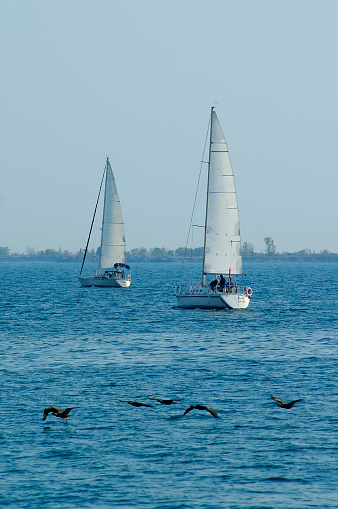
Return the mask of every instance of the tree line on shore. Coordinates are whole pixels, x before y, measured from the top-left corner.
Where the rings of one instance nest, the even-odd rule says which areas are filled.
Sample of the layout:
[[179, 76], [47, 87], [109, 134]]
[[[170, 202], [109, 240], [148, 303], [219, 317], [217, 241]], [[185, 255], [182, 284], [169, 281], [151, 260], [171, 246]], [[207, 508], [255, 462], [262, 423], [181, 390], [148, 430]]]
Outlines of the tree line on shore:
[[[164, 247], [160, 248], [158, 247], [148, 249], [143, 247], [130, 250], [126, 254], [127, 261], [173, 260], [187, 258], [200, 259], [203, 255], [203, 247], [192, 249], [187, 249], [182, 247], [175, 250], [168, 250]], [[19, 259], [68, 261], [82, 261], [84, 254], [84, 250], [81, 249], [74, 253], [67, 250], [63, 250], [47, 249], [43, 251], [36, 251], [32, 249], [28, 249], [25, 253], [11, 253], [9, 247], [0, 247], [0, 258], [5, 259]], [[98, 261], [100, 254], [100, 247], [96, 250], [92, 249], [87, 252], [86, 257], [86, 261]]]
[[[193, 248], [180, 247], [175, 250], [169, 250], [163, 247], [147, 248], [142, 247], [133, 249], [127, 252], [127, 257], [128, 263], [135, 261], [180, 261], [184, 259], [189, 260], [200, 260], [203, 256], [203, 247]], [[43, 251], [35, 251], [34, 249], [28, 248], [25, 253], [12, 253], [8, 247], [0, 247], [0, 260], [18, 260], [53, 261], [82, 261], [85, 251], [81, 249], [74, 253], [67, 250], [57, 249], [47, 249]], [[245, 241], [242, 246], [242, 256], [257, 259], [262, 257], [265, 258], [302, 258], [311, 259], [324, 256], [333, 257], [338, 255], [326, 249], [322, 250], [318, 253], [312, 250], [306, 249], [296, 252], [290, 253], [288, 252], [278, 253], [272, 237], [264, 237], [265, 247], [265, 251], [260, 253], [255, 252], [253, 245]], [[88, 250], [86, 257], [86, 261], [98, 262], [100, 254], [100, 248]]]

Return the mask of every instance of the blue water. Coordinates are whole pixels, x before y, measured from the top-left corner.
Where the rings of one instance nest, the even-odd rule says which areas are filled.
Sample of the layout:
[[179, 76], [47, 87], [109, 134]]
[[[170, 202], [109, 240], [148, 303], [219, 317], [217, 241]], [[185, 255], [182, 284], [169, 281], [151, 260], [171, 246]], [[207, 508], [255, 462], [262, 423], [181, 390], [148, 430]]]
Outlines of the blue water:
[[[81, 288], [76, 278], [77, 265], [69, 263], [1, 263], [0, 316], [1, 357], [0, 486], [0, 506], [16, 508], [145, 508], [149, 509], [208, 508], [338, 508], [338, 422], [337, 329], [338, 263], [246, 263], [247, 280], [254, 292], [250, 307], [244, 311], [187, 310], [175, 308], [173, 285], [183, 281], [176, 276], [181, 266], [173, 263], [139, 263], [132, 266], [132, 286], [128, 289]], [[53, 404], [63, 408], [74, 406], [68, 423], [51, 415], [43, 422], [43, 409]], [[270, 397], [271, 393], [286, 400], [302, 398], [291, 410], [278, 409]], [[193, 410], [183, 417], [186, 407], [198, 403], [210, 406], [218, 412], [219, 420], [206, 411]], [[175, 405], [167, 406], [148, 400], [147, 396], [181, 399]], [[136, 408], [120, 401], [128, 399], [151, 403], [153, 408]], [[190, 265], [190, 271], [198, 280], [200, 265]]]

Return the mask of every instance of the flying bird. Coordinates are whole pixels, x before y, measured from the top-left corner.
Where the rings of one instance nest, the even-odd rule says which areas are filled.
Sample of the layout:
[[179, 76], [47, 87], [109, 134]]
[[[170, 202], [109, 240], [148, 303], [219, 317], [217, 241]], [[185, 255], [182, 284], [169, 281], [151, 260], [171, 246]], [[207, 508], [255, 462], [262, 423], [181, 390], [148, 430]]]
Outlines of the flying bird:
[[281, 399], [277, 398], [272, 395], [271, 394], [271, 398], [275, 401], [277, 402], [276, 405], [282, 408], [288, 409], [292, 408], [294, 404], [302, 400], [303, 399], [300, 399], [294, 400], [288, 403], [284, 401]]
[[152, 407], [153, 405], [143, 403], [135, 401], [121, 400], [118, 401], [123, 402], [124, 402], [133, 406], [138, 407]]
[[71, 410], [75, 408], [81, 408], [79, 407], [72, 407], [64, 409], [59, 408], [54, 405], [53, 404], [50, 408], [46, 408], [44, 409], [43, 420], [47, 420], [46, 419], [49, 413], [57, 417], [62, 418], [67, 422], [67, 417], [68, 417]]
[[206, 410], [210, 413], [216, 418], [220, 418], [219, 417], [213, 408], [207, 406], [201, 405], [191, 405], [184, 413], [183, 415], [185, 415], [189, 412], [194, 409], [202, 410]]
[[157, 401], [158, 402], [162, 404], [167, 405], [175, 404], [176, 401], [180, 401], [179, 400], [171, 399], [166, 399], [158, 398], [148, 397], [148, 399]]

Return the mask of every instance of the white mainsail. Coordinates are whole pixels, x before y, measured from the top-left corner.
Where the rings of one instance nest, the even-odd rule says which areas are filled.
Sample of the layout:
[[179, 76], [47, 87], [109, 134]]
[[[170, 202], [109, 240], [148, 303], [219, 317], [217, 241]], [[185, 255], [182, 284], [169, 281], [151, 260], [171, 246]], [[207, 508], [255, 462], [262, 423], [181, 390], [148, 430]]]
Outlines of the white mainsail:
[[229, 274], [229, 269], [233, 275], [242, 274], [242, 264], [238, 207], [234, 177], [227, 145], [215, 111], [212, 109], [211, 122], [208, 188], [205, 233], [205, 246], [203, 274]]
[[114, 177], [110, 163], [107, 157], [107, 159], [103, 217], [102, 224], [101, 247], [100, 269], [105, 269], [112, 268], [116, 262], [125, 264], [126, 258], [126, 246], [123, 221], [120, 202]]

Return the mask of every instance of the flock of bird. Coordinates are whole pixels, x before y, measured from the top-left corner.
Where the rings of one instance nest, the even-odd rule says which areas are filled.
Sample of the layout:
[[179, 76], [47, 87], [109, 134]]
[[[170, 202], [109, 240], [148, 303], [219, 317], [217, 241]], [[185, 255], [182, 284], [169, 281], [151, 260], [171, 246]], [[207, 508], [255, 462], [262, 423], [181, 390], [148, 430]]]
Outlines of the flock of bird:
[[[67, 419], [69, 416], [70, 411], [76, 408], [81, 408], [79, 407], [72, 407], [64, 409], [59, 408], [54, 405], [50, 407], [44, 409], [43, 420], [45, 420], [50, 413], [56, 417], [61, 418], [68, 422]], [[209, 406], [197, 404], [198, 405], [190, 405], [184, 412], [183, 416], [195, 409], [203, 411], [205, 410], [209, 412], [213, 417], [218, 418], [219, 417], [215, 410]], [[293, 407], [295, 403], [301, 401], [301, 399], [294, 400], [289, 402], [285, 402], [284, 400], [274, 397], [272, 394], [271, 397], [277, 404], [275, 405], [285, 409], [289, 409]], [[181, 400], [175, 399], [167, 399], [148, 397], [148, 399], [156, 401], [161, 404], [167, 405], [171, 405]], [[135, 407], [153, 407], [153, 405], [136, 401], [128, 400], [118, 400], [121, 402], [126, 403]]]

